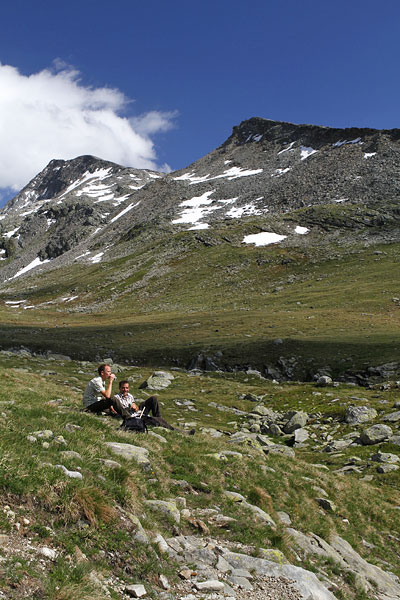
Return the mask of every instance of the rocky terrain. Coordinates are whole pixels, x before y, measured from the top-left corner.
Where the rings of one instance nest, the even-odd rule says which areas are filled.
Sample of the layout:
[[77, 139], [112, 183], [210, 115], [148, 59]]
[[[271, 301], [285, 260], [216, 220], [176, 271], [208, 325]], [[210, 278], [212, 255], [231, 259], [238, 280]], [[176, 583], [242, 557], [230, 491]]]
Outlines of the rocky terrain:
[[[111, 364], [119, 379], [128, 377], [135, 395], [158, 393], [165, 417], [180, 429], [173, 431], [157, 428], [144, 435], [121, 431], [119, 420], [80, 412], [82, 390], [97, 366], [86, 362], [77, 363], [62, 355], [33, 356], [26, 351], [0, 352], [0, 363], [6, 380], [1, 393], [0, 448], [4, 459], [0, 466], [0, 597], [16, 600], [20, 598], [107, 598], [154, 597], [166, 600], [246, 600], [252, 598], [282, 600], [316, 600], [353, 599], [394, 600], [400, 598], [399, 561], [400, 519], [399, 471], [400, 457], [400, 409], [396, 386], [359, 395], [355, 387], [338, 384], [323, 376], [316, 384], [274, 384], [254, 373], [240, 374], [140, 370], [128, 365]], [[195, 427], [195, 436], [185, 436], [180, 432]]]

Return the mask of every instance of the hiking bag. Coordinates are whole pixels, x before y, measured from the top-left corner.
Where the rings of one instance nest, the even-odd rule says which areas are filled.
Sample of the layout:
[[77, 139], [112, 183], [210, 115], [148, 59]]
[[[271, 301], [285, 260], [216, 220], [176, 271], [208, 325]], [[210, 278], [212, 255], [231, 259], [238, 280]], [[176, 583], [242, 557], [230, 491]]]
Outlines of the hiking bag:
[[135, 416], [133, 417], [125, 418], [121, 426], [123, 429], [136, 432], [137, 433], [144, 433], [148, 431], [146, 424], [146, 418], [142, 416]]

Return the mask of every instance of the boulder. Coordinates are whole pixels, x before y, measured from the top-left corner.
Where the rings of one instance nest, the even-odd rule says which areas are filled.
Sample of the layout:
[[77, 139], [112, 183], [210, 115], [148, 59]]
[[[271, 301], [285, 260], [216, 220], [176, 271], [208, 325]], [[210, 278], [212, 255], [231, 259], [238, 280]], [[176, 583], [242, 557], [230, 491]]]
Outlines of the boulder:
[[346, 409], [345, 418], [346, 423], [352, 425], [356, 425], [373, 420], [377, 415], [377, 411], [371, 407], [365, 406], [351, 406]]
[[372, 445], [377, 444], [386, 440], [391, 437], [393, 432], [389, 426], [381, 424], [377, 424], [370, 427], [362, 432], [360, 436], [360, 440], [363, 445]]
[[105, 444], [113, 453], [123, 457], [127, 460], [134, 460], [140, 465], [145, 468], [150, 468], [150, 462], [148, 458], [149, 452], [146, 448], [135, 446], [131, 444], [116, 442], [106, 442]]
[[139, 386], [139, 389], [159, 390], [163, 390], [169, 386], [174, 378], [172, 374], [164, 371], [156, 371], [145, 381]]
[[293, 433], [296, 429], [303, 428], [306, 424], [308, 420], [308, 414], [302, 411], [297, 411], [288, 421], [285, 425], [283, 429], [285, 433], [289, 434]]
[[395, 422], [400, 421], [400, 411], [396, 411], [394, 412], [389, 414], [382, 418], [384, 419], [381, 419], [385, 422]]
[[396, 463], [400, 461], [400, 457], [395, 454], [388, 453], [378, 452], [371, 457], [371, 460], [381, 463]]
[[325, 387], [331, 385], [332, 385], [333, 381], [332, 378], [326, 375], [323, 375], [317, 379], [316, 384], [319, 387]]

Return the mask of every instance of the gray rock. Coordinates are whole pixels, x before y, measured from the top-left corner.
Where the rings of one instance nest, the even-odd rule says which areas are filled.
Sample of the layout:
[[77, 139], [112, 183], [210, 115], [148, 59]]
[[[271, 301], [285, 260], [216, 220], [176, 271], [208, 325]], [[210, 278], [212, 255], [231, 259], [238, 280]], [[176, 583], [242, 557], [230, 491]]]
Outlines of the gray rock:
[[120, 468], [121, 466], [121, 464], [116, 461], [109, 459], [99, 459], [99, 463], [100, 461], [105, 467], [110, 468]]
[[255, 573], [256, 576], [285, 577], [291, 580], [292, 585], [301, 596], [301, 600], [335, 600], [334, 596], [317, 578], [315, 574], [298, 567], [290, 565], [282, 565], [260, 558], [253, 557], [228, 551], [223, 553], [223, 557], [231, 564], [233, 568], [241, 568]]
[[356, 425], [373, 420], [377, 415], [377, 411], [371, 407], [365, 406], [351, 406], [346, 409], [345, 418], [346, 423], [352, 425]]
[[227, 577], [228, 582], [235, 587], [246, 590], [250, 591], [254, 590], [252, 585], [247, 578], [235, 575], [231, 575]]
[[78, 471], [71, 471], [67, 469], [64, 465], [60, 465], [58, 464], [54, 467], [63, 471], [66, 476], [73, 479], [83, 479], [83, 474]]
[[305, 412], [301, 411], [297, 411], [288, 421], [285, 425], [283, 429], [285, 433], [289, 434], [293, 433], [296, 429], [303, 428], [306, 424], [308, 420], [308, 416]]
[[381, 463], [396, 463], [400, 461], [400, 457], [395, 454], [389, 453], [378, 452], [371, 457], [371, 460]]
[[382, 442], [386, 440], [392, 436], [392, 431], [390, 427], [386, 425], [381, 424], [377, 424], [370, 427], [362, 432], [360, 436], [360, 440], [363, 445], [371, 445], [376, 444]]
[[144, 504], [151, 507], [156, 510], [171, 518], [175, 523], [180, 524], [180, 513], [176, 506], [175, 502], [170, 501], [154, 500], [145, 500]]
[[389, 442], [396, 445], [400, 446], [400, 435], [394, 435], [389, 438]]
[[52, 431], [50, 430], [42, 430], [34, 432], [31, 434], [37, 438], [44, 439], [52, 439], [54, 435]]
[[286, 512], [282, 511], [277, 511], [277, 515], [281, 523], [288, 526], [291, 524], [291, 520], [289, 515]]
[[334, 440], [328, 443], [326, 447], [322, 450], [325, 452], [337, 452], [349, 447], [353, 442], [352, 438], [347, 440]]
[[278, 424], [274, 423], [270, 423], [266, 428], [263, 428], [263, 433], [272, 437], [278, 437], [282, 435], [283, 433], [281, 429]]
[[331, 385], [332, 385], [333, 381], [332, 378], [326, 375], [323, 375], [317, 379], [316, 384], [319, 387], [325, 387]]
[[134, 598], [140, 598], [147, 595], [147, 594], [146, 590], [144, 586], [140, 584], [136, 584], [134, 585], [130, 585], [125, 587], [125, 592], [130, 596]]
[[385, 422], [395, 422], [400, 421], [400, 411], [396, 411], [385, 416], [382, 420]]
[[49, 559], [54, 561], [56, 559], [58, 555], [57, 551], [48, 547], [40, 547], [37, 552], [42, 556]]
[[131, 521], [136, 525], [136, 530], [134, 534], [134, 539], [140, 543], [147, 544], [149, 544], [149, 539], [138, 517], [128, 512], [128, 516]]
[[253, 414], [263, 416], [271, 416], [271, 409], [268, 408], [261, 404], [258, 405], [252, 409], [251, 414]]
[[377, 472], [381, 474], [384, 474], [395, 471], [399, 469], [399, 467], [398, 465], [390, 464], [385, 464], [378, 467], [377, 468]]
[[162, 390], [168, 387], [171, 383], [174, 378], [173, 374], [163, 371], [156, 371], [144, 382], [139, 386], [139, 389], [144, 389], [148, 388], [148, 389], [157, 391], [158, 390]]
[[273, 444], [275, 445], [271, 445], [263, 447], [263, 449], [264, 453], [269, 454], [269, 453], [274, 454], [280, 454], [290, 458], [295, 458], [295, 452], [292, 447], [291, 449], [290, 447], [278, 444]]
[[195, 588], [199, 591], [208, 592], [215, 592], [222, 591], [224, 588], [224, 583], [218, 580], [206, 580], [208, 581], [200, 582], [195, 582], [194, 584]]
[[65, 450], [60, 453], [61, 455], [62, 456], [67, 459], [73, 459], [82, 460], [82, 457], [78, 452]]
[[294, 445], [302, 444], [308, 440], [309, 438], [309, 432], [304, 428], [300, 428], [295, 430], [293, 439]]
[[168, 443], [167, 439], [161, 435], [153, 431], [151, 431], [149, 430], [147, 434], [147, 435], [156, 439], [160, 442], [164, 444]]
[[105, 444], [113, 453], [123, 457], [128, 460], [133, 460], [146, 469], [150, 468], [150, 462], [148, 458], [149, 452], [147, 449], [137, 446], [131, 444], [116, 442], [106, 442]]

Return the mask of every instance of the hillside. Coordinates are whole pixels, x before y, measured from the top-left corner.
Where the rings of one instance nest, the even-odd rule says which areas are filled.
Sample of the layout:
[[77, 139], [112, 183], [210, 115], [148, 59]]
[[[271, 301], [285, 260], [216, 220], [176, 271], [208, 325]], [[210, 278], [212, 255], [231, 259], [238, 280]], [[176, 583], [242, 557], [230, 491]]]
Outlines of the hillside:
[[[168, 386], [158, 391], [164, 417], [179, 430], [152, 429], [147, 435], [120, 431], [119, 420], [80, 412], [83, 388], [96, 371], [96, 363], [70, 361], [61, 355], [33, 356], [26, 351], [1, 352], [0, 363], [2, 374], [0, 433], [0, 596], [12, 600], [25, 598], [54, 600], [147, 597], [169, 600], [199, 599], [210, 600], [261, 598], [279, 600], [393, 600], [400, 598], [399, 562], [400, 510], [398, 451], [400, 439], [398, 389], [360, 392], [348, 385], [319, 387], [314, 384], [273, 384], [256, 375], [173, 371], [167, 377]], [[139, 389], [141, 382], [150, 381], [151, 369], [115, 364], [111, 365], [120, 380], [128, 377], [136, 397], [145, 398], [155, 388]], [[195, 436], [184, 435], [194, 426]]]
[[399, 130], [341, 129], [284, 123], [254, 118], [235, 126], [231, 137], [217, 149], [181, 171], [168, 174], [126, 168], [91, 157], [80, 157], [71, 161], [53, 161], [1, 211], [0, 311], [1, 347], [25, 346], [40, 351], [49, 349], [83, 359], [104, 355], [140, 364], [191, 366], [228, 370], [254, 368], [275, 379], [311, 379], [321, 370], [337, 378], [371, 385], [389, 376], [400, 377], [398, 358], [399, 348], [397, 267], [399, 252]]

